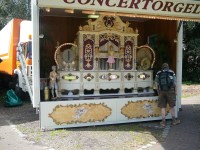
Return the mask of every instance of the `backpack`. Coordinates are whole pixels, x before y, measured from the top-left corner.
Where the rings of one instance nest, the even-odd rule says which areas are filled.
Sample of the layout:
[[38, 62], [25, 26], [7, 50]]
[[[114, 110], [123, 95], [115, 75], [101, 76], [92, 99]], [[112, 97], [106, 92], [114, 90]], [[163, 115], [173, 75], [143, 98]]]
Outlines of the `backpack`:
[[176, 87], [175, 86], [173, 79], [174, 72], [169, 70], [168, 68], [168, 70], [164, 71], [166, 70], [163, 70], [157, 73], [159, 74], [157, 74], [159, 77], [159, 85], [161, 90], [168, 90], [172, 88], [172, 87]]

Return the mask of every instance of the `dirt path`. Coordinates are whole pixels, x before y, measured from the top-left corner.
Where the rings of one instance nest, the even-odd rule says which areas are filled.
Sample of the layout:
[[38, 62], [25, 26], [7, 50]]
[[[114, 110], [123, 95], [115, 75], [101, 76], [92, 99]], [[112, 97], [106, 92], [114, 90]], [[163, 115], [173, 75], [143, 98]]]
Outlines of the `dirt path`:
[[193, 95], [198, 94], [196, 95], [200, 94], [200, 85], [182, 85], [182, 95]]
[[13, 130], [15, 128], [12, 124], [13, 127], [10, 126], [4, 115], [0, 112], [0, 149], [3, 150], [28, 150], [26, 149], [33, 150], [49, 150], [44, 147], [40, 146], [39, 146], [35, 144], [34, 143], [24, 139], [20, 136], [24, 136], [21, 134], [20, 134]]

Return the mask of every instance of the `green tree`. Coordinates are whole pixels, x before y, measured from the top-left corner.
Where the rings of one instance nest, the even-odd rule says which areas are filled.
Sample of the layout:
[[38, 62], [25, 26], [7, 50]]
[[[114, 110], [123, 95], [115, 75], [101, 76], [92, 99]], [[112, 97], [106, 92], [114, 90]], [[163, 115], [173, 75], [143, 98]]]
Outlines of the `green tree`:
[[183, 45], [184, 43], [183, 50], [183, 81], [187, 81], [198, 82], [200, 83], [200, 23], [198, 22], [184, 22], [183, 24], [184, 28], [183, 35]]
[[44, 31], [44, 36], [41, 40], [40, 38], [40, 76], [44, 78], [47, 77], [48, 77], [48, 75], [51, 70], [49, 69], [50, 67], [49, 49], [46, 48], [47, 44], [52, 44], [54, 43], [53, 39], [49, 34], [52, 29], [50, 28], [46, 28]]
[[31, 18], [31, 0], [0, 0], [0, 30], [11, 20], [14, 18], [19, 19], [30, 20]]
[[[158, 66], [157, 61], [157, 54], [158, 56], [157, 52], [158, 42], [158, 37], [156, 33], [155, 35], [153, 35], [149, 36], [149, 46], [154, 50], [156, 59], [153, 67], [153, 74], [154, 80], [156, 75], [156, 74], [158, 70], [157, 67], [158, 69], [157, 64]], [[153, 53], [151, 51], [151, 53], [153, 57]]]

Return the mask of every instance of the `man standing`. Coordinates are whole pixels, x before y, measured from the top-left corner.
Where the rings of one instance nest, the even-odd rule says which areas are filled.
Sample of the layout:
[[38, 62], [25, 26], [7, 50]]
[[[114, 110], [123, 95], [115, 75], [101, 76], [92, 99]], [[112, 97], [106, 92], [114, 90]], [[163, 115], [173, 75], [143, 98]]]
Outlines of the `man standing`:
[[171, 110], [172, 120], [172, 125], [176, 125], [180, 123], [180, 120], [176, 119], [175, 118], [175, 110], [174, 106], [176, 105], [176, 101], [177, 87], [177, 80], [174, 71], [173, 71], [169, 69], [169, 65], [166, 63], [165, 62], [162, 66], [162, 70], [157, 72], [155, 80], [155, 85], [159, 96], [158, 101], [158, 107], [160, 107], [161, 108], [162, 120], [159, 125], [166, 126], [165, 113], [165, 109], [168, 101]]

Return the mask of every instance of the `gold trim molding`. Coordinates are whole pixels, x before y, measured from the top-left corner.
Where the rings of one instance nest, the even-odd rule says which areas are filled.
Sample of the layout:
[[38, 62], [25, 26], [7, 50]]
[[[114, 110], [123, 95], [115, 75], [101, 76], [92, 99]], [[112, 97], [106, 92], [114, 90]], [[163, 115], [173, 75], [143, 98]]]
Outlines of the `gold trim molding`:
[[72, 104], [64, 106], [60, 105], [58, 105], [54, 108], [52, 113], [49, 114], [49, 117], [53, 119], [53, 122], [58, 125], [67, 124], [86, 123], [89, 122], [93, 122], [100, 121], [98, 122], [105, 121], [112, 113], [112, 109], [107, 106], [106, 104], [102, 103], [98, 104], [92, 103], [88, 104], [84, 103], [85, 104], [78, 104], [72, 105]]
[[[134, 118], [138, 119], [150, 117], [157, 117], [161, 116], [161, 108], [157, 107], [157, 101], [159, 100], [151, 100], [153, 101], [147, 100], [142, 100], [144, 101], [140, 100], [142, 101], [135, 101], [137, 102], [129, 101], [128, 100], [128, 104], [125, 104], [125, 106], [121, 108], [121, 114], [122, 114], [129, 119], [133, 119]], [[167, 106], [165, 110], [166, 110], [166, 115], [168, 115], [170, 108], [168, 103]]]

